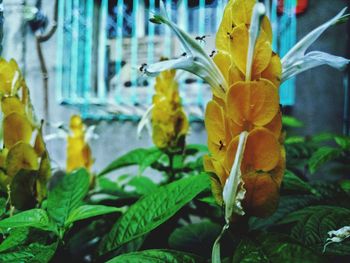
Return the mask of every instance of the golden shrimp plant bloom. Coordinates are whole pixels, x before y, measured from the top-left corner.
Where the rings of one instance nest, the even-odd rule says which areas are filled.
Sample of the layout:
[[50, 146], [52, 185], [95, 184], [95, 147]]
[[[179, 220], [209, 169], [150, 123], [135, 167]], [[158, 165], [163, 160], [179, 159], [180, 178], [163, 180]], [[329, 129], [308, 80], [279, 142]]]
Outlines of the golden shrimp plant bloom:
[[216, 174], [217, 178], [213, 180], [213, 187], [216, 198], [219, 203], [223, 203], [221, 192], [230, 173], [236, 154], [239, 135], [244, 131], [248, 131], [242, 162], [240, 167], [244, 186], [246, 192], [243, 201], [243, 209], [248, 215], [261, 216], [267, 216], [274, 212], [278, 203], [279, 189], [285, 169], [285, 155], [281, 137], [282, 124], [278, 90], [281, 78], [282, 68], [278, 55], [273, 52], [271, 45], [272, 37], [270, 24], [267, 17], [263, 18], [259, 34], [256, 41], [250, 65], [248, 59], [250, 22], [255, 1], [231, 1], [226, 7], [222, 21], [216, 37], [217, 53], [214, 58], [214, 62], [219, 68], [229, 87], [224, 98], [214, 97], [207, 105], [205, 116], [205, 125], [208, 135], [208, 146], [211, 155], [205, 157], [204, 162], [205, 170]]
[[264, 16], [265, 10], [264, 5], [254, 0], [230, 0], [224, 11], [223, 18], [216, 36], [216, 55], [212, 60], [199, 43], [170, 20], [163, 8], [163, 15], [155, 15], [150, 21], [169, 26], [182, 43], [186, 56], [156, 63], [145, 67], [146, 75], [153, 76], [165, 70], [174, 69], [180, 69], [188, 71], [198, 76], [207, 82], [211, 87], [213, 94], [212, 100], [208, 103], [205, 115], [205, 124], [208, 135], [208, 144], [210, 155], [206, 156], [204, 162], [205, 170], [215, 175], [212, 181], [214, 195], [219, 203], [225, 205], [225, 218], [227, 225], [237, 215], [251, 215], [261, 217], [267, 216], [274, 212], [278, 204], [279, 190], [285, 168], [285, 153], [281, 132], [282, 126], [278, 87], [282, 82], [306, 70], [326, 64], [337, 69], [344, 69], [350, 60], [319, 51], [306, 52], [325, 30], [344, 19], [345, 8], [334, 17], [311, 32], [303, 38], [281, 59], [271, 48], [272, 34], [271, 26], [268, 18]]
[[153, 106], [151, 114], [152, 130], [152, 136], [153, 142], [158, 148], [170, 150], [184, 147], [184, 141], [189, 127], [188, 120], [182, 106], [178, 88], [178, 83], [175, 78], [176, 74], [176, 70], [169, 70], [163, 72], [157, 76], [155, 86], [155, 93], [153, 97]]
[[17, 64], [14, 60], [7, 61], [0, 58], [0, 94], [2, 117], [3, 143], [3, 147], [0, 153], [0, 183], [2, 191], [10, 192], [13, 205], [19, 208], [28, 204], [30, 197], [35, 197], [38, 201], [42, 201], [46, 195], [47, 190], [46, 187], [50, 174], [50, 165], [49, 156], [43, 139], [42, 130], [42, 124], [37, 123], [33, 111], [28, 88], [22, 76]]
[[68, 173], [78, 168], [85, 168], [89, 171], [91, 169], [93, 162], [90, 146], [88, 144], [85, 139], [85, 127], [83, 121], [79, 115], [72, 115], [70, 121], [70, 133], [67, 139], [67, 156], [66, 169]]

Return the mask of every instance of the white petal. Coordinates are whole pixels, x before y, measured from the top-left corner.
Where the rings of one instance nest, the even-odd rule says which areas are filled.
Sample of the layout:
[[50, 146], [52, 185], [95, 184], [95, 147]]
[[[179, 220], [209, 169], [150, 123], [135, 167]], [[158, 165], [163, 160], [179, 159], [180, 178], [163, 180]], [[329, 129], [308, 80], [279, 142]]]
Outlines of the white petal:
[[239, 140], [236, 154], [230, 174], [228, 178], [225, 183], [223, 191], [223, 198], [225, 205], [225, 218], [226, 222], [229, 222], [231, 218], [233, 213], [241, 215], [245, 214], [242, 207], [241, 202], [244, 199], [245, 191], [243, 184], [242, 176], [240, 168], [242, 161], [244, 153], [246, 141], [247, 140], [248, 132], [244, 131], [239, 136]]
[[290, 78], [307, 70], [323, 65], [328, 65], [339, 70], [344, 70], [350, 61], [350, 60], [339, 56], [335, 56], [324, 52], [316, 51], [308, 52], [304, 57], [297, 61], [292, 64], [291, 63], [287, 69], [283, 69], [282, 78], [282, 82], [283, 82]]
[[146, 111], [143, 115], [141, 119], [138, 124], [137, 129], [137, 138], [141, 139], [141, 133], [144, 127], [149, 125], [151, 116], [151, 113], [154, 106], [154, 104], [152, 104]]
[[227, 83], [219, 69], [216, 65], [199, 44], [188, 34], [182, 30], [175, 24], [168, 19], [164, 7], [162, 9], [165, 14], [165, 17], [156, 14], [153, 19], [159, 23], [163, 23], [171, 28], [181, 42], [186, 54], [186, 56], [166, 61], [160, 62], [150, 65], [145, 68], [145, 73], [148, 75], [153, 76], [163, 70], [170, 69], [180, 69], [191, 72], [206, 81], [212, 88], [213, 92], [215, 95], [223, 98], [226, 90], [227, 90]]
[[308, 34], [297, 43], [281, 60], [283, 69], [284, 68], [288, 68], [288, 65], [293, 64], [298, 60], [300, 60], [304, 55], [306, 51], [319, 37], [323, 32], [331, 26], [335, 24], [341, 19], [347, 8], [344, 8], [334, 17], [325, 23], [315, 29]]

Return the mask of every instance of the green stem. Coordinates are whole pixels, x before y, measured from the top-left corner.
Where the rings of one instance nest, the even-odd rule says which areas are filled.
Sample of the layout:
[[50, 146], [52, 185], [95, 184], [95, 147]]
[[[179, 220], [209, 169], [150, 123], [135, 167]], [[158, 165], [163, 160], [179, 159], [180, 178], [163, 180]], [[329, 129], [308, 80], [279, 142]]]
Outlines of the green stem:
[[168, 181], [169, 183], [174, 181], [175, 179], [176, 174], [174, 170], [174, 158], [175, 154], [171, 152], [167, 152], [167, 153], [169, 160], [169, 165], [167, 173], [168, 175]]

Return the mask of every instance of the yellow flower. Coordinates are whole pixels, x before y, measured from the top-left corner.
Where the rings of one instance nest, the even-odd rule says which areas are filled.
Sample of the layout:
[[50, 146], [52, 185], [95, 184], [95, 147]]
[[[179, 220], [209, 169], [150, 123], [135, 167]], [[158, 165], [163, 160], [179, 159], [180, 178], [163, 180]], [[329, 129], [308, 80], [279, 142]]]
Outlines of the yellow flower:
[[78, 168], [85, 168], [89, 170], [91, 169], [93, 162], [90, 146], [88, 144], [85, 140], [85, 128], [83, 123], [81, 117], [77, 115], [72, 115], [70, 121], [70, 134], [67, 139], [67, 172], [70, 172]]
[[152, 76], [164, 70], [175, 69], [187, 70], [205, 80], [211, 86], [213, 93], [213, 99], [208, 103], [205, 116], [205, 124], [208, 134], [208, 144], [210, 155], [205, 157], [204, 164], [206, 171], [216, 174], [212, 182], [214, 195], [218, 202], [225, 205], [225, 217], [227, 224], [232, 218], [233, 213], [240, 216], [245, 214], [264, 217], [274, 212], [278, 203], [279, 189], [285, 169], [285, 153], [281, 131], [282, 126], [279, 102], [278, 88], [281, 83], [289, 78], [306, 70], [325, 64], [341, 70], [349, 63], [348, 59], [317, 51], [306, 52], [310, 45], [328, 28], [343, 18], [345, 8], [336, 16], [311, 32], [297, 43], [281, 60], [271, 49], [272, 31], [268, 19], [264, 16], [265, 10], [264, 5], [253, 0], [231, 0], [226, 6], [221, 24], [216, 36], [216, 43], [217, 53], [212, 60], [194, 39], [170, 21], [163, 8], [164, 16], [155, 15], [152, 21], [169, 26], [182, 43], [187, 56], [149, 65], [145, 69], [146, 74]]
[[[4, 147], [1, 151], [0, 158], [0, 166], [2, 170], [0, 177], [0, 184], [3, 191], [7, 191], [9, 186], [13, 196], [14, 205], [20, 208], [27, 205], [28, 198], [34, 197], [40, 202], [45, 198], [47, 190], [46, 186], [50, 176], [51, 172], [48, 153], [42, 135], [42, 127], [35, 121], [32, 105], [30, 101], [29, 91], [18, 67], [17, 63], [13, 60], [7, 61], [1, 58], [0, 61], [0, 97], [1, 109], [3, 117], [3, 139]], [[21, 176], [35, 176], [34, 186], [28, 185], [28, 189], [21, 188], [17, 188], [18, 180], [24, 180]], [[32, 173], [25, 174], [23, 171], [32, 171]], [[25, 193], [29, 195], [21, 197]], [[31, 180], [25, 179], [29, 182]]]
[[155, 145], [161, 149], [174, 149], [179, 147], [182, 148], [184, 143], [185, 135], [187, 134], [189, 126], [187, 118], [181, 104], [177, 81], [175, 80], [176, 70], [163, 71], [156, 79], [155, 89], [155, 93], [153, 97], [153, 104], [151, 120], [152, 122], [152, 138]]

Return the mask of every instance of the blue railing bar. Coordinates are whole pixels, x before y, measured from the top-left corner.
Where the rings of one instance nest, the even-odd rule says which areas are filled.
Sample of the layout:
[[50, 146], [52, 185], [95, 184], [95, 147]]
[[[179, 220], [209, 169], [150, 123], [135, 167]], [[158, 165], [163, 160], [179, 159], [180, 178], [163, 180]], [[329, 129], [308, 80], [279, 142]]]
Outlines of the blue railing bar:
[[79, 38], [79, 18], [80, 14], [79, 7], [79, 0], [73, 0], [73, 4], [72, 23], [72, 37], [71, 58], [71, 66], [70, 85], [71, 95], [73, 98], [77, 97], [78, 87], [78, 70]]
[[[164, 56], [168, 57], [166, 58], [171, 58], [171, 54], [172, 42], [171, 38], [172, 36], [171, 31], [169, 27], [164, 27], [165, 31], [164, 36], [165, 39], [164, 44]], [[172, 17], [172, 4], [171, 0], [165, 0], [165, 7], [168, 14], [171, 19]]]
[[[205, 34], [206, 21], [205, 20], [205, 0], [199, 0], [198, 19], [198, 35], [200, 36], [204, 36]], [[197, 82], [198, 87], [197, 90], [197, 97], [196, 99], [197, 105], [202, 106], [203, 106], [204, 103], [203, 98], [203, 81], [200, 79], [198, 79]], [[206, 42], [205, 38], [204, 40], [201, 44], [200, 42], [201, 45], [205, 45], [205, 40]]]
[[87, 0], [86, 3], [86, 16], [85, 21], [86, 25], [85, 34], [85, 47], [84, 51], [85, 53], [84, 57], [85, 61], [84, 66], [84, 70], [83, 97], [87, 99], [89, 99], [91, 94], [92, 85], [91, 84], [91, 75], [92, 69], [91, 71], [92, 57], [92, 46], [93, 28], [93, 24], [94, 0]]
[[[155, 0], [149, 0], [149, 6], [148, 15], [146, 23], [148, 23], [148, 39], [147, 60], [147, 64], [150, 64], [154, 62], [154, 43], [155, 27], [154, 23], [150, 23], [149, 20], [155, 13]], [[154, 85], [155, 81], [154, 78], [148, 78], [149, 86], [148, 85], [147, 96], [147, 103], [150, 104], [152, 103], [152, 97], [154, 93]]]
[[131, 82], [132, 84], [131, 88], [132, 90], [130, 99], [131, 104], [135, 104], [138, 102], [137, 99], [137, 83], [138, 71], [137, 73], [138, 67], [138, 37], [137, 30], [140, 25], [136, 24], [138, 23], [137, 15], [139, 11], [139, 5], [138, 0], [133, 0], [132, 20], [133, 22], [132, 26], [131, 43]]
[[117, 0], [117, 20], [116, 41], [116, 66], [115, 64], [116, 70], [116, 82], [115, 99], [117, 103], [118, 104], [122, 103], [123, 99], [121, 95], [121, 90], [123, 86], [121, 82], [122, 58], [123, 60], [123, 30], [124, 8], [124, 0]]
[[58, 3], [58, 16], [57, 37], [57, 43], [56, 64], [56, 97], [59, 102], [61, 101], [63, 96], [62, 92], [63, 68], [63, 41], [64, 32], [63, 34], [64, 20], [64, 0], [60, 0]]
[[71, 79], [70, 80], [71, 70], [71, 55], [72, 48], [71, 50], [72, 44], [72, 10], [73, 6], [72, 4], [72, 0], [66, 0], [65, 13], [66, 13], [65, 17], [66, 19], [65, 24], [68, 28], [68, 32], [64, 32], [64, 50], [67, 50], [68, 56], [68, 60], [67, 58], [63, 59], [63, 63], [64, 67], [63, 72], [64, 76], [63, 87], [63, 91], [64, 97], [69, 97], [70, 95], [71, 87], [70, 83]]
[[217, 0], [216, 15], [216, 28], [218, 29], [220, 25], [222, 18], [222, 17], [224, 10], [224, 0]]
[[272, 0], [271, 7], [270, 17], [273, 34], [273, 40], [272, 47], [275, 52], [277, 51], [277, 47], [278, 33], [277, 14], [277, 1], [279, 0]]
[[97, 90], [97, 96], [101, 99], [105, 99], [106, 97], [106, 47], [107, 29], [106, 24], [107, 26], [108, 4], [108, 0], [102, 0], [100, 14], [99, 40], [98, 47], [98, 74], [97, 79], [98, 77]]
[[[180, 3], [178, 10], [179, 17], [178, 18], [178, 26], [186, 32], [188, 32], [188, 0], [182, 0]], [[185, 84], [185, 80], [189, 75], [187, 72], [183, 71], [179, 71], [178, 74], [181, 73], [181, 77], [179, 81], [179, 87], [181, 98], [183, 105], [187, 105], [188, 104], [188, 100], [186, 95], [187, 93], [187, 85]]]

